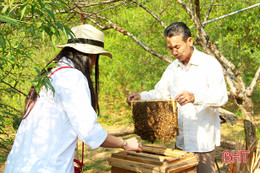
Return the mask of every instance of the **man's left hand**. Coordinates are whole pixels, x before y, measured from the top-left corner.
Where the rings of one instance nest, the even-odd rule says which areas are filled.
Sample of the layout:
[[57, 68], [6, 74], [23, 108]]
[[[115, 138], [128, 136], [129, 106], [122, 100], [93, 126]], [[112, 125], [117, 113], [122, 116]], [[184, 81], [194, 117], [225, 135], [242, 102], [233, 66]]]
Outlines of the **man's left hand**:
[[195, 97], [193, 93], [191, 92], [185, 91], [183, 91], [175, 97], [175, 101], [176, 101], [182, 106], [188, 103], [193, 103], [195, 101]]

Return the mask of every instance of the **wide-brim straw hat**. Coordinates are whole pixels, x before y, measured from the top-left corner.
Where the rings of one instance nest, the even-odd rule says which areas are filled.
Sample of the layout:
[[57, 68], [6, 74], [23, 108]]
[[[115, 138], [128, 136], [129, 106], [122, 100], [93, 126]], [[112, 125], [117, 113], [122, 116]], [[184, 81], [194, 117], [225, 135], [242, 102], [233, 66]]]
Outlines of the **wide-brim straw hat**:
[[111, 58], [112, 58], [112, 54], [111, 53], [104, 50], [104, 36], [103, 32], [102, 32], [91, 25], [89, 24], [84, 24], [86, 25], [81, 25], [73, 27], [71, 30], [74, 34], [74, 40], [69, 37], [67, 44], [63, 45], [57, 45], [57, 47], [62, 48], [66, 47], [70, 47], [75, 49], [81, 52], [89, 54], [98, 54], [107, 56]]

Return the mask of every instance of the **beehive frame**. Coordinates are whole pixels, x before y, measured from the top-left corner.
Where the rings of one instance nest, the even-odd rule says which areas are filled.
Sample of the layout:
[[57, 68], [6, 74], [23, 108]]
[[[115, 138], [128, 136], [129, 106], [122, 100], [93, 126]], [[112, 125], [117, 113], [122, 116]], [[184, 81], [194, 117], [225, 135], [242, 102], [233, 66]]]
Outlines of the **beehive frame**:
[[158, 140], [162, 140], [163, 142], [167, 142], [174, 137], [178, 135], [178, 112], [177, 105], [176, 101], [175, 101], [171, 99], [167, 100], [143, 100], [133, 101], [131, 102], [133, 118], [134, 122], [135, 129], [135, 133], [141, 137], [141, 139], [149, 141], [153, 143], [156, 139]]

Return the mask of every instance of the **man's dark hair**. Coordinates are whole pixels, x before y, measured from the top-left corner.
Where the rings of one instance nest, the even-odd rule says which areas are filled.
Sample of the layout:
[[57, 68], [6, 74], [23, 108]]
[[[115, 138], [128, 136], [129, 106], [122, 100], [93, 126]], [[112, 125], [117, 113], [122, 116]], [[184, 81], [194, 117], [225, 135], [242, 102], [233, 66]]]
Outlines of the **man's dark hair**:
[[173, 23], [166, 28], [164, 32], [164, 37], [167, 38], [165, 37], [170, 37], [179, 35], [182, 36], [184, 42], [185, 40], [185, 43], [190, 36], [191, 38], [191, 34], [190, 30], [185, 23], [181, 22], [176, 22], [174, 23]]

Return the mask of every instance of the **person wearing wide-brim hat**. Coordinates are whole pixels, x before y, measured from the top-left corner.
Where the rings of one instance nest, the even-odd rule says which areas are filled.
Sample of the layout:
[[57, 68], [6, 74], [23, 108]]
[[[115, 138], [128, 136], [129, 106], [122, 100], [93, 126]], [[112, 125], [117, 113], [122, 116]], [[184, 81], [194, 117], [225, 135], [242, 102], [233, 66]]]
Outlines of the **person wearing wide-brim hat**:
[[[24, 118], [21, 123], [17, 132], [13, 146], [8, 156], [5, 168], [5, 173], [14, 172], [42, 172], [47, 173], [58, 172], [69, 173], [74, 172], [73, 159], [76, 145], [79, 138], [86, 144], [93, 149], [98, 148], [99, 146], [111, 148], [122, 148], [126, 150], [142, 151], [141, 143], [135, 138], [124, 140], [121, 138], [110, 135], [96, 122], [97, 118], [96, 110], [98, 109], [97, 93], [98, 81], [98, 63], [99, 55], [104, 55], [112, 58], [112, 54], [104, 50], [104, 34], [93, 26], [87, 24], [74, 27], [70, 30], [74, 33], [74, 38], [69, 38], [67, 44], [58, 46], [63, 49], [52, 61], [58, 62], [58, 66], [52, 69], [48, 69], [51, 82], [55, 92], [43, 86], [38, 96], [33, 86], [26, 99]], [[90, 77], [90, 73], [95, 64], [95, 79], [96, 85], [94, 87]], [[42, 73], [47, 72], [43, 69]]]

